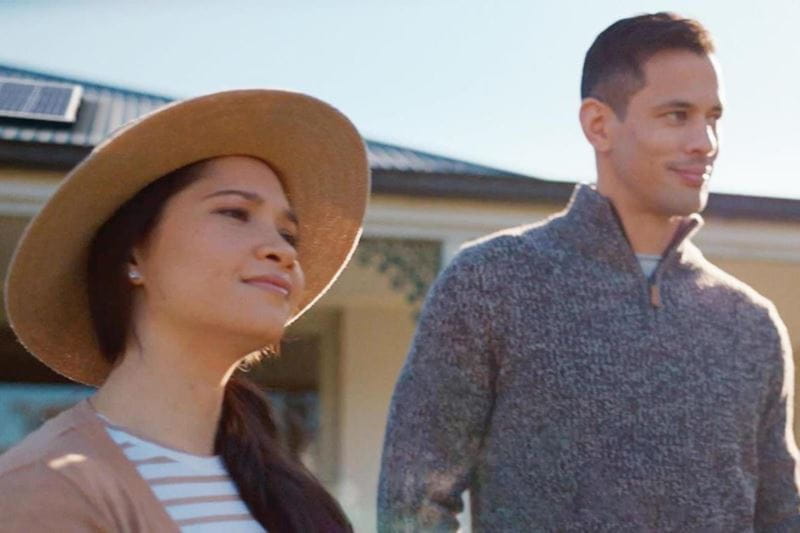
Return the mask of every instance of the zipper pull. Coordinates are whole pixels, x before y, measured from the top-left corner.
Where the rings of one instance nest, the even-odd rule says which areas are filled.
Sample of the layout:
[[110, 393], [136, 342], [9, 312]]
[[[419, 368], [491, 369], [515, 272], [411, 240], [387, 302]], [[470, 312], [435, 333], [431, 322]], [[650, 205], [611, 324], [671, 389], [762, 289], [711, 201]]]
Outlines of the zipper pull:
[[663, 303], [661, 298], [661, 294], [659, 286], [653, 283], [650, 287], [650, 302], [653, 308], [659, 308], [663, 307]]

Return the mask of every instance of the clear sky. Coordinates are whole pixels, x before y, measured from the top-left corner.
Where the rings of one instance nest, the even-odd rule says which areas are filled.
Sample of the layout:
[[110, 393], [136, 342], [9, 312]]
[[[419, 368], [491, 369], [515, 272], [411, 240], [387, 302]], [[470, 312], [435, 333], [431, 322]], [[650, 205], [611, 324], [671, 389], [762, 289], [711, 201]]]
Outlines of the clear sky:
[[176, 97], [186, 97], [228, 88], [263, 86], [302, 90], [331, 102], [351, 117], [366, 137], [425, 150], [543, 178], [592, 181], [594, 174], [593, 157], [577, 123], [579, 77], [584, 53], [598, 32], [618, 18], [647, 11], [671, 10], [700, 19], [713, 32], [724, 72], [727, 99], [721, 134], [721, 153], [712, 182], [712, 191], [800, 198], [798, 130], [800, 123], [800, 39], [798, 35], [800, 4], [797, 0], [712, 0], [674, 1], [582, 0], [290, 0], [286, 1], [110, 0], [0, 0], [0, 62]]

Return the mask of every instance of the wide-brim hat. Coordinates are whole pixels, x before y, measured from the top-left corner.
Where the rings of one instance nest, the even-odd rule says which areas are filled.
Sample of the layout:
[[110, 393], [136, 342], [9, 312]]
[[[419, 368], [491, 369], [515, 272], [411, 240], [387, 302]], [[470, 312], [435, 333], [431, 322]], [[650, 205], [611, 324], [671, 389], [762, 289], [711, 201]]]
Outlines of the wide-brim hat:
[[296, 319], [325, 292], [347, 263], [358, 242], [369, 192], [369, 168], [364, 143], [353, 124], [341, 113], [324, 102], [306, 95], [285, 91], [259, 89], [222, 92], [174, 103], [127, 124], [94, 149], [66, 178], [24, 232], [13, 256], [5, 286], [5, 307], [10, 324], [26, 349], [54, 370], [78, 382], [95, 385], [103, 383], [112, 365], [101, 355], [91, 321], [87, 288], [87, 262], [90, 244], [97, 230], [118, 208], [148, 184], [171, 171], [197, 161], [224, 155], [249, 155], [267, 162], [279, 177], [289, 201], [299, 220], [298, 258], [307, 279]]

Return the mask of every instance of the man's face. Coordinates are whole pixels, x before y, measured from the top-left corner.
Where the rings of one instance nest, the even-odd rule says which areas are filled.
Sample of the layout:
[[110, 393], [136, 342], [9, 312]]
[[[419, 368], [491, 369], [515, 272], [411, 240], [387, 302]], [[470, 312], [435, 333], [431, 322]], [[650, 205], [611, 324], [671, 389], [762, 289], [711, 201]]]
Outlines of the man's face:
[[616, 177], [624, 190], [630, 207], [653, 214], [670, 216], [685, 215], [701, 211], [705, 207], [708, 197], [708, 183], [718, 151], [717, 122], [722, 112], [720, 78], [719, 69], [713, 57], [682, 50], [658, 52], [644, 64], [645, 86], [630, 97], [624, 120], [612, 119], [609, 157]]

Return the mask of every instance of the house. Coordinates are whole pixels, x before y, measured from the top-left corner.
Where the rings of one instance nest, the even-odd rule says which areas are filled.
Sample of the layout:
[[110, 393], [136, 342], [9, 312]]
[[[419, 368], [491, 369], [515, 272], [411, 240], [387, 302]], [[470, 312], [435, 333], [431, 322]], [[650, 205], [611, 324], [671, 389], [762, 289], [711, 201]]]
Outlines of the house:
[[[280, 358], [270, 359], [251, 371], [251, 376], [268, 388], [295, 450], [335, 492], [360, 531], [373, 529], [375, 490], [387, 408], [394, 382], [404, 359], [421, 301], [438, 270], [454, 255], [463, 242], [501, 228], [541, 220], [565, 206], [574, 184], [538, 179], [379, 142], [367, 141], [373, 176], [373, 191], [361, 243], [354, 259], [327, 295], [289, 330]], [[13, 248], [28, 220], [48, 198], [65, 174], [107, 135], [122, 124], [172, 101], [168, 98], [0, 65], [0, 84], [6, 79], [62, 83], [79, 87], [79, 106], [73, 123], [0, 116], [0, 271], [4, 274]], [[800, 200], [712, 194], [705, 216], [707, 225], [695, 240], [712, 260], [772, 299], [784, 316], [797, 352], [800, 326]], [[10, 445], [47, 416], [89, 393], [88, 389], [68, 383], [23, 352], [0, 315], [0, 413], [5, 425], [0, 431], [0, 449]]]

